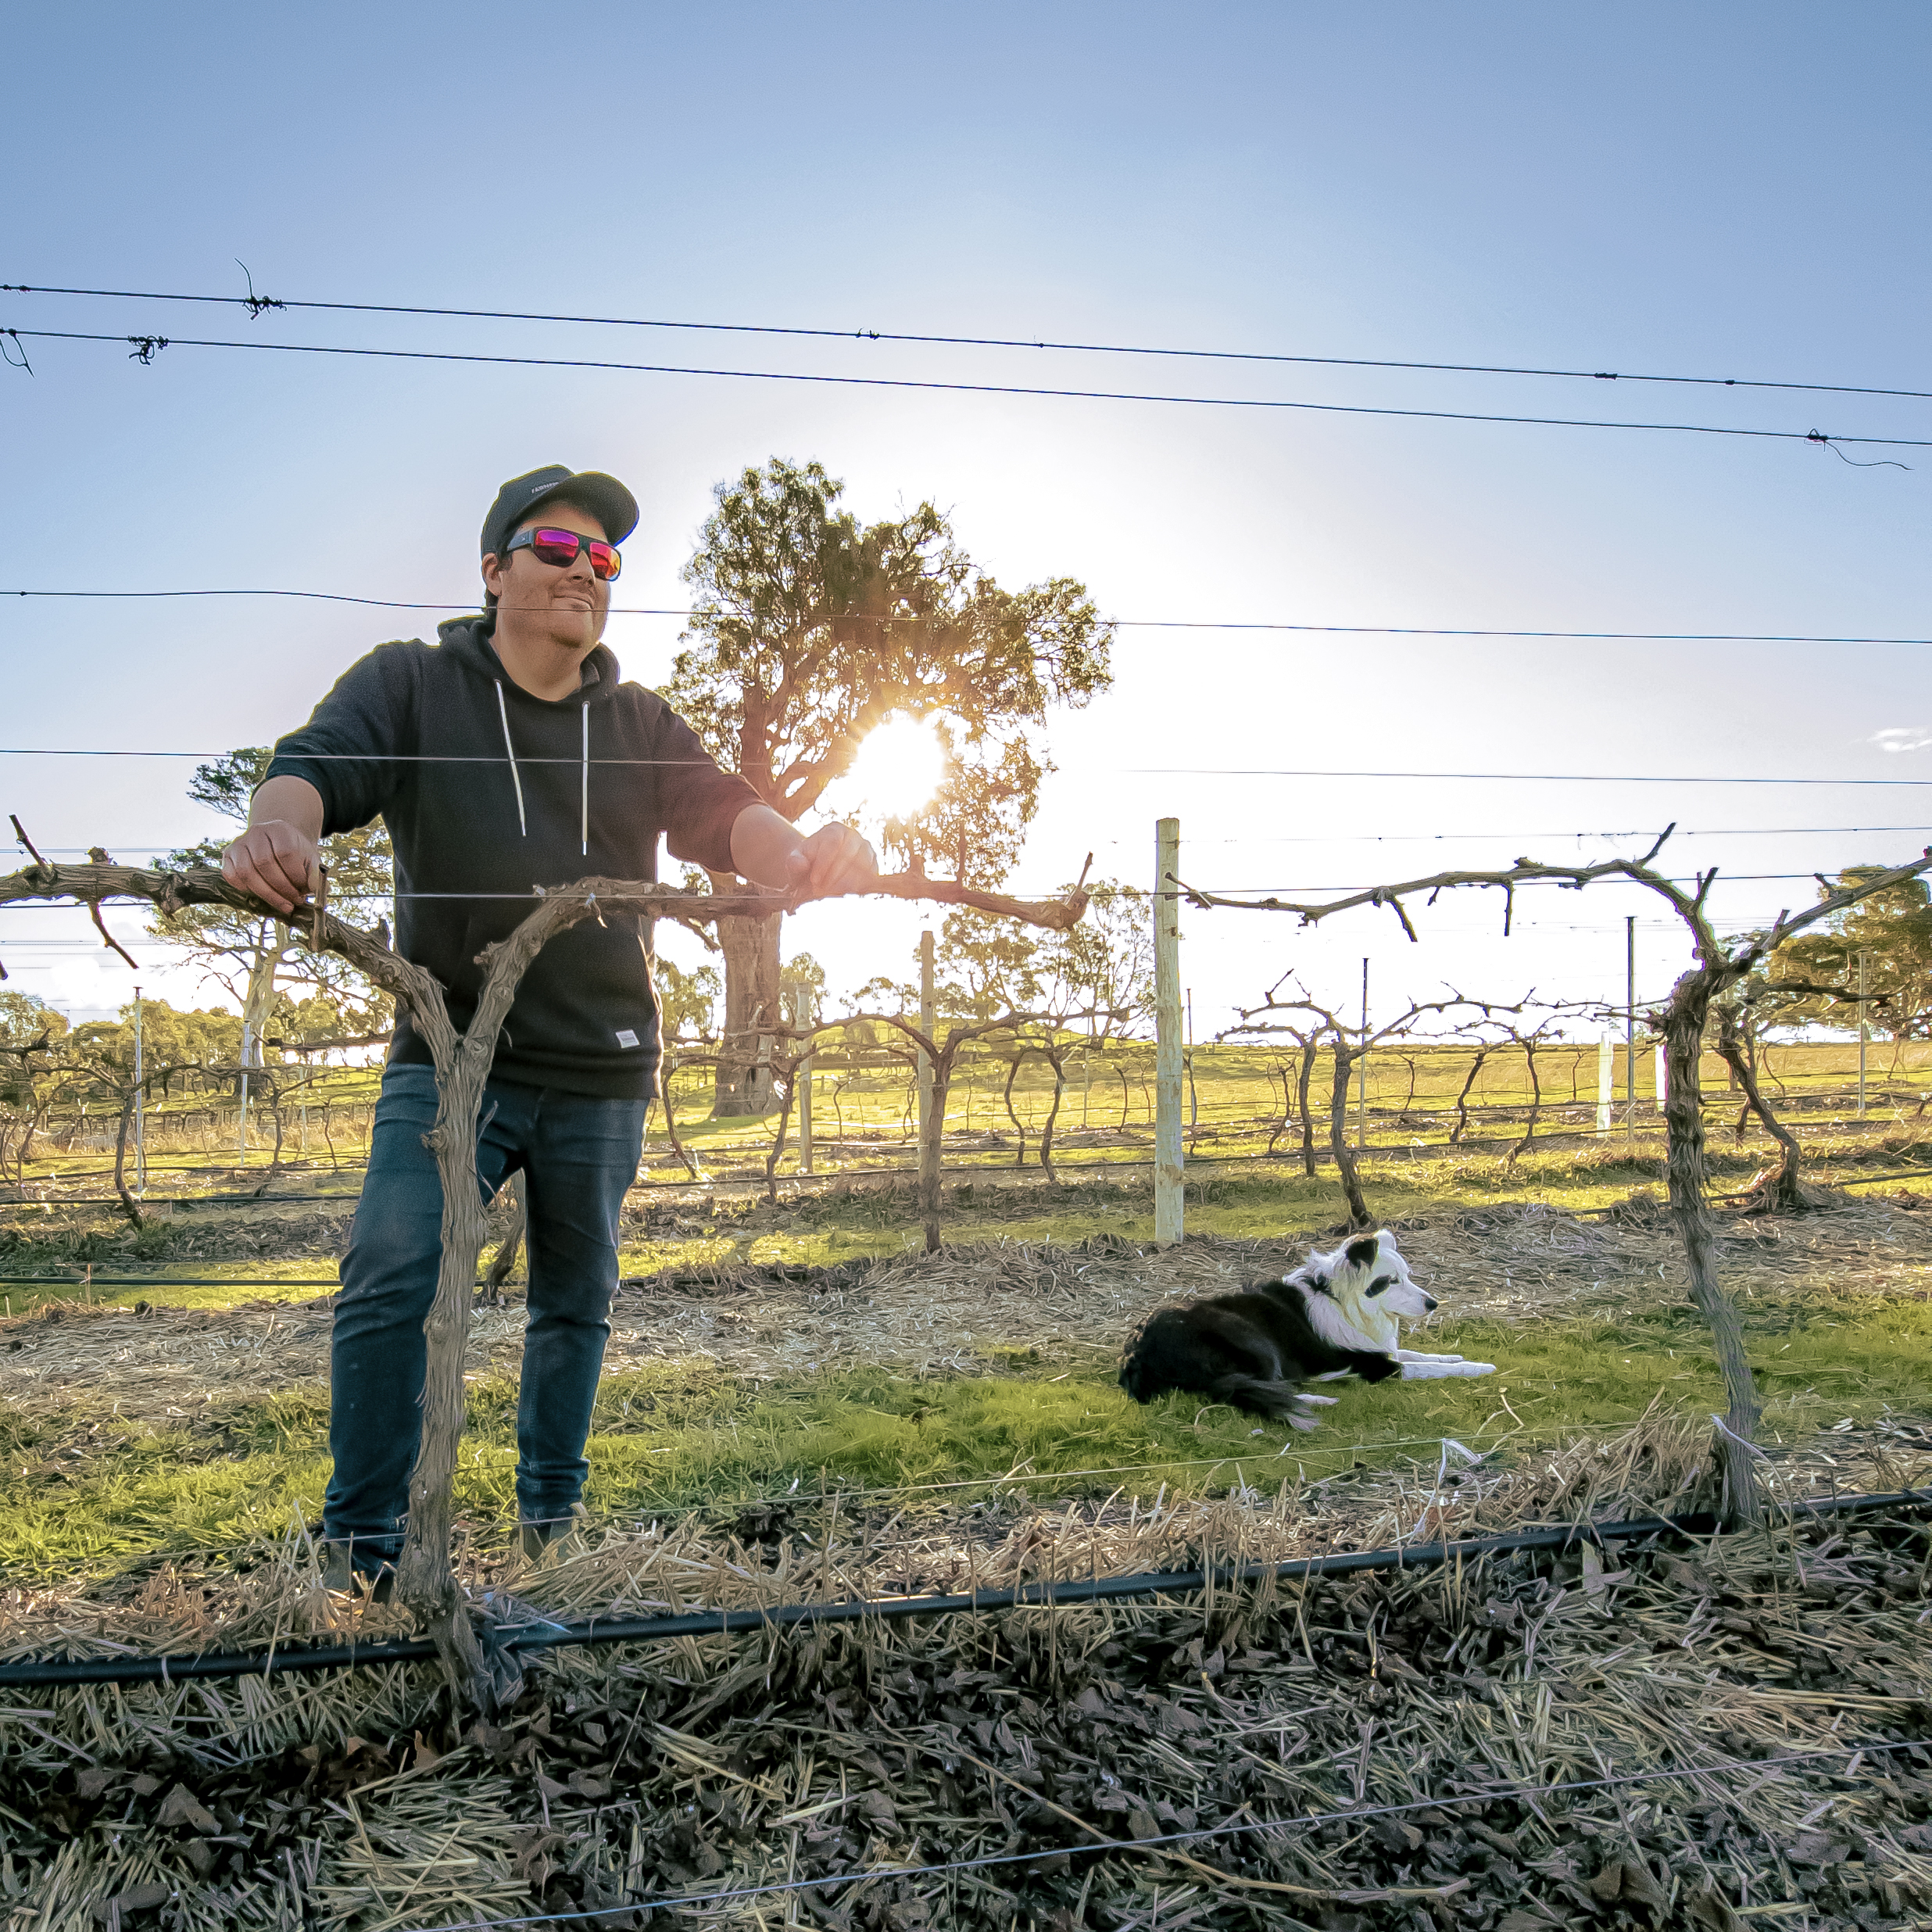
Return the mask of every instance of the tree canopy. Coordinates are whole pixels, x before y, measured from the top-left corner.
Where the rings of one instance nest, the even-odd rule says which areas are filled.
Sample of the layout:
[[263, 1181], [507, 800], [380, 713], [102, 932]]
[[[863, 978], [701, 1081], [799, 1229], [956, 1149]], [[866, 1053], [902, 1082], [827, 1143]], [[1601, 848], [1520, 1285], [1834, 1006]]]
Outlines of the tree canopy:
[[665, 692], [722, 765], [742, 775], [782, 816], [795, 821], [851, 769], [865, 734], [893, 713], [936, 721], [949, 754], [947, 775], [931, 802], [914, 817], [887, 821], [886, 843], [911, 863], [932, 858], [949, 874], [994, 884], [1011, 868], [1050, 764], [1039, 734], [1050, 707], [1079, 707], [1111, 685], [1111, 635], [1082, 584], [1063, 577], [1009, 592], [971, 561], [932, 503], [867, 526], [839, 505], [844, 487], [818, 464], [776, 459], [716, 489], [716, 506], [684, 574], [694, 596], [693, 617]]
[[[1779, 948], [1765, 970], [1764, 982], [1776, 1002], [1763, 1013], [1767, 1023], [1855, 1028], [1859, 1015], [1855, 1002], [1833, 1000], [1829, 993], [1775, 994], [1780, 983], [1858, 989], [1858, 955], [1864, 953], [1869, 1025], [1881, 1037], [1905, 1040], [1932, 1036], [1932, 890], [1923, 878], [1913, 878], [1867, 898], [1827, 921], [1824, 928], [1802, 933]], [[1855, 865], [1841, 872], [1835, 886], [1820, 885], [1819, 897], [1877, 875], [1887, 868]]]
[[661, 1034], [664, 1039], [708, 1039], [713, 1034], [715, 1004], [723, 989], [721, 979], [714, 968], [703, 964], [688, 971], [660, 954], [655, 960], [656, 987], [660, 1008]]
[[[356, 1036], [385, 1029], [391, 1022], [391, 1001], [338, 956], [295, 947], [288, 924], [220, 906], [194, 906], [150, 925], [153, 934], [181, 946], [242, 1004], [258, 1033], [274, 1017], [307, 1037]], [[393, 858], [387, 832], [380, 819], [368, 827], [323, 841], [331, 903], [356, 923], [367, 925], [388, 913], [394, 889]], [[252, 797], [273, 757], [270, 746], [246, 746], [196, 767], [186, 789], [189, 799], [238, 823], [245, 823]], [[173, 868], [219, 867], [226, 839], [210, 839], [167, 854], [163, 864]], [[298, 986], [308, 996], [299, 1004], [275, 1004], [277, 982]], [[320, 1001], [338, 1022], [334, 1036], [314, 1031]]]

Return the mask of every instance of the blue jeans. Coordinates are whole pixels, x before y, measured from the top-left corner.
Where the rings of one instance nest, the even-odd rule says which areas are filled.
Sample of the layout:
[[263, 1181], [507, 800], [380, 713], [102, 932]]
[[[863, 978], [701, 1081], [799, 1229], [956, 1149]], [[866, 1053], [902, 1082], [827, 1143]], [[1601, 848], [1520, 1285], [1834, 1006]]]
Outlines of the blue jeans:
[[[618, 1278], [616, 1240], [621, 1201], [639, 1168], [646, 1104], [492, 1080], [485, 1089], [477, 1160], [479, 1191], [488, 1200], [511, 1172], [522, 1171], [528, 1212], [528, 1314], [518, 1408], [517, 1493], [520, 1518], [528, 1522], [568, 1518], [579, 1498], [589, 1467], [582, 1455], [608, 1332], [607, 1309]], [[330, 1443], [335, 1467], [324, 1500], [324, 1533], [331, 1540], [350, 1540], [359, 1565], [371, 1566], [400, 1553], [410, 1476], [417, 1449], [427, 1357], [423, 1324], [434, 1299], [441, 1254], [442, 1187], [434, 1156], [423, 1143], [437, 1111], [432, 1068], [404, 1064], [386, 1068], [374, 1119], [369, 1169], [356, 1215], [333, 1320]]]

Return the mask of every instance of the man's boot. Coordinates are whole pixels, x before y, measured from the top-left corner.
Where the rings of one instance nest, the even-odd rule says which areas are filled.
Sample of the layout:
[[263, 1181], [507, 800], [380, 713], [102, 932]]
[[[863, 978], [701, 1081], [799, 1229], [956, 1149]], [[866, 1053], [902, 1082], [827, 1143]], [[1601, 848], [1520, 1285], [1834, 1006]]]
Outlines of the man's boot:
[[363, 1598], [372, 1603], [386, 1603], [392, 1599], [395, 1579], [394, 1567], [382, 1558], [356, 1562], [352, 1542], [330, 1540], [324, 1543], [324, 1587], [332, 1594]]
[[580, 1511], [574, 1510], [569, 1515], [523, 1522], [520, 1526], [520, 1550], [525, 1563], [536, 1568], [549, 1568], [581, 1550]]

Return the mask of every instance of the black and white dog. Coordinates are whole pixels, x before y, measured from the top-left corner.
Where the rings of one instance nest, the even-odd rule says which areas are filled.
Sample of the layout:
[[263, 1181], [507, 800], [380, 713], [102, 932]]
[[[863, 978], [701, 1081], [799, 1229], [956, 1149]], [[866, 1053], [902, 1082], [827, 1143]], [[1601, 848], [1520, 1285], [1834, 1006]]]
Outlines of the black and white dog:
[[1388, 1231], [1358, 1237], [1331, 1254], [1316, 1253], [1284, 1279], [1154, 1313], [1129, 1341], [1119, 1378], [1127, 1393], [1143, 1403], [1169, 1391], [1187, 1390], [1305, 1429], [1318, 1426], [1309, 1404], [1332, 1405], [1336, 1398], [1304, 1393], [1304, 1383], [1355, 1375], [1372, 1383], [1394, 1376], [1411, 1379], [1476, 1376], [1494, 1373], [1494, 1366], [1455, 1356], [1420, 1354], [1399, 1347], [1399, 1318], [1420, 1318], [1440, 1305], [1414, 1281]]

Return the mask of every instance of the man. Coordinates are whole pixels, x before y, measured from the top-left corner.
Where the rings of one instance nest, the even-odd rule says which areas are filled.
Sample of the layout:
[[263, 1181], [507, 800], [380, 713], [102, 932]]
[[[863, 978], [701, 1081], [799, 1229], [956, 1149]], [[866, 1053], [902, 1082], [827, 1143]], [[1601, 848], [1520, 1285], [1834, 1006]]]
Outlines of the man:
[[[384, 817], [395, 851], [397, 951], [435, 975], [459, 1028], [469, 1023], [481, 986], [476, 955], [528, 914], [533, 891], [592, 875], [654, 880], [660, 835], [682, 860], [818, 895], [865, 889], [876, 876], [871, 848], [850, 828], [830, 824], [806, 839], [706, 754], [692, 731], [654, 693], [627, 682], [600, 640], [636, 502], [614, 478], [550, 466], [506, 483], [482, 525], [485, 614], [442, 624], [436, 643], [383, 644], [349, 669], [302, 728], [280, 741], [243, 834], [224, 853], [224, 875], [281, 911], [291, 911], [317, 885], [318, 840]], [[554, 937], [525, 974], [501, 1035], [482, 1107], [478, 1179], [486, 1197], [521, 1170], [528, 1216], [529, 1309], [517, 1423], [517, 1499], [524, 1552], [535, 1558], [570, 1530], [588, 1468], [582, 1454], [606, 1340], [621, 1201], [635, 1176], [659, 1058], [658, 1018], [639, 918], [611, 913]], [[440, 1251], [441, 1185], [424, 1140], [437, 1106], [430, 1053], [399, 1013], [334, 1320], [331, 1442], [335, 1465], [324, 1508], [330, 1583], [384, 1585], [400, 1546], [426, 1367], [422, 1323], [433, 1299]]]

